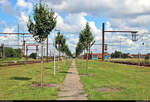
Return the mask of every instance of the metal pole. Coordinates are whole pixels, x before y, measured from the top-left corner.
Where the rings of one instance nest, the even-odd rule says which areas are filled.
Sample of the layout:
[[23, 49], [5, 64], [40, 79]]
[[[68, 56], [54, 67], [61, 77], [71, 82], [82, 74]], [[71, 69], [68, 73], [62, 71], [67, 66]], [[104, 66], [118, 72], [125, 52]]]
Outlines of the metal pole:
[[47, 64], [48, 62], [48, 36], [47, 38]]
[[23, 40], [23, 54], [24, 52], [23, 56], [25, 57], [25, 40]]
[[23, 35], [23, 48], [22, 46], [23, 52], [23, 57], [25, 57], [25, 45], [24, 34]]
[[5, 47], [3, 43], [2, 46], [2, 58], [5, 58]]
[[43, 44], [44, 50], [44, 59], [46, 55], [45, 54], [45, 49], [46, 49]]
[[102, 25], [102, 61], [104, 61], [104, 22]]
[[28, 46], [26, 46], [26, 59], [28, 56]]
[[18, 25], [18, 49], [19, 47], [19, 23]]
[[[55, 70], [55, 47], [54, 49], [54, 77], [56, 73]], [[55, 32], [54, 35], [54, 40], [53, 45], [55, 42]]]
[[89, 55], [88, 59], [90, 59], [90, 46], [89, 49]]
[[51, 54], [51, 49], [50, 52], [50, 59], [52, 55]]
[[120, 59], [121, 57], [121, 37], [120, 39]]
[[38, 60], [38, 45], [36, 45], [36, 60]]
[[54, 51], [54, 76], [56, 74], [55, 69], [55, 48]]

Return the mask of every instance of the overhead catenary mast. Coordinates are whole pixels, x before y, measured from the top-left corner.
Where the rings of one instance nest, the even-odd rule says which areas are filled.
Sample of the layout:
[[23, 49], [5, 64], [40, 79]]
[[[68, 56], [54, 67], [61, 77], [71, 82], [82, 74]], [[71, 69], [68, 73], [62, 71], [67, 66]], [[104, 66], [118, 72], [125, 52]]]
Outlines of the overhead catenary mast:
[[18, 25], [18, 49], [19, 47], [19, 39], [20, 41], [19, 36], [19, 22]]

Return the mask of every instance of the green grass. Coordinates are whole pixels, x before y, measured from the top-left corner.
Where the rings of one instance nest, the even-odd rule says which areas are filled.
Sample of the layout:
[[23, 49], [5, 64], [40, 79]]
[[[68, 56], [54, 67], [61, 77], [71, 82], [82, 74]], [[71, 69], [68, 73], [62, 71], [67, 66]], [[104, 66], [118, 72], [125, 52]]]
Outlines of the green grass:
[[[143, 100], [150, 99], [150, 68], [146, 67], [142, 67], [126, 65], [113, 63], [108, 62], [94, 61], [89, 61], [89, 74], [93, 74], [93, 76], [80, 76], [81, 79], [80, 79], [84, 87], [86, 93], [88, 93], [88, 99], [91, 100]], [[81, 60], [76, 60], [76, 65], [78, 70], [80, 74], [82, 74], [86, 73], [85, 66], [86, 64], [84, 60], [84, 67], [82, 67], [82, 65]], [[107, 88], [105, 87], [114, 88], [121, 88], [122, 90], [123, 91], [109, 92], [101, 92], [95, 89], [98, 88]]]
[[[59, 90], [59, 88], [53, 88], [55, 87], [50, 88], [46, 87], [32, 88], [31, 86], [32, 82], [40, 82], [40, 64], [31, 64], [29, 65], [24, 65], [9, 67], [5, 67], [1, 69], [0, 70], [0, 100], [55, 100], [57, 97], [57, 93]], [[64, 65], [63, 63], [65, 62], [59, 62], [59, 68], [58, 65], [58, 61], [56, 64], [56, 74], [54, 77], [53, 72], [53, 63], [50, 63], [46, 64], [45, 62], [44, 79], [44, 83], [49, 83], [62, 84], [64, 80], [66, 73], [62, 73], [61, 71], [67, 71], [69, 68], [71, 64], [71, 61], [67, 60]]]

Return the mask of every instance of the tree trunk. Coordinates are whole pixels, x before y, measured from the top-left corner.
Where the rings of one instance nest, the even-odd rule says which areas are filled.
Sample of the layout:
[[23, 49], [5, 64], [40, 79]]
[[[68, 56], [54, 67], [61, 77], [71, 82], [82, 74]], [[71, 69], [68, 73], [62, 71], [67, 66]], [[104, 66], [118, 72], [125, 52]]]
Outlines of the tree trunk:
[[43, 54], [43, 47], [44, 43], [42, 41], [41, 46], [41, 86], [43, 86], [44, 73], [44, 67]]
[[88, 52], [87, 50], [87, 54], [86, 65], [86, 72], [88, 76]]
[[60, 50], [59, 52], [58, 63], [58, 70], [60, 71], [59, 65], [60, 61]]

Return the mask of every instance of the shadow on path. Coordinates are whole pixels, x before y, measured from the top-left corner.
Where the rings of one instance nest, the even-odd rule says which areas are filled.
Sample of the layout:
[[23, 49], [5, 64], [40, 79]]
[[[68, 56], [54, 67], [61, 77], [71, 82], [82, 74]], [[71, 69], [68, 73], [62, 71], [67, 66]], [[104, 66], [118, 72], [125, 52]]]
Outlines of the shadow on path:
[[50, 67], [43, 67], [46, 69], [53, 69]]
[[73, 72], [62, 71], [58, 72], [61, 73], [73, 74], [71, 73]]

